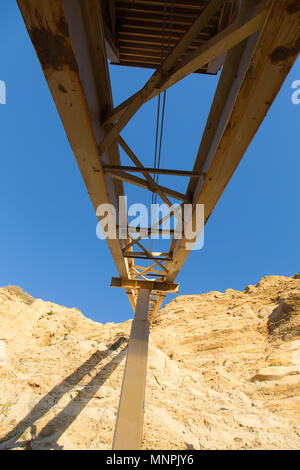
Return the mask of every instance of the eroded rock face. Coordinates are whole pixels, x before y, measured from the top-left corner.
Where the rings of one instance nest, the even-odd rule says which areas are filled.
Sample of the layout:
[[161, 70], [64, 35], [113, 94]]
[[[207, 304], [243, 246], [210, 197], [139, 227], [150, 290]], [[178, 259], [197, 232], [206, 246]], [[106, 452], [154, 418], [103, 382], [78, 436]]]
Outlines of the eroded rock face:
[[[151, 329], [151, 334], [143, 448], [151, 449], [300, 449], [300, 275], [291, 278], [277, 276], [265, 277], [255, 286], [248, 286], [243, 293], [229, 288], [225, 293], [211, 292], [203, 295], [180, 296], [160, 311]], [[112, 440], [126, 354], [126, 347], [131, 323], [101, 325], [84, 317], [80, 311], [33, 299], [19, 289], [9, 287], [0, 290], [0, 449], [110, 449]]]

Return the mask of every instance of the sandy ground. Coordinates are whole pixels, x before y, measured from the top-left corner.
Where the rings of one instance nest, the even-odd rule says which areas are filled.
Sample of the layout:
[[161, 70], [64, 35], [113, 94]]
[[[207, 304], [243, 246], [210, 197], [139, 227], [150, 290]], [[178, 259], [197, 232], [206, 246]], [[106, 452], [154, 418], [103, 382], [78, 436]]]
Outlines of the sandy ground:
[[[160, 311], [151, 330], [143, 449], [300, 449], [300, 275], [290, 278], [276, 276], [266, 277], [256, 286], [248, 286], [243, 293], [229, 289], [225, 293], [213, 292], [202, 295], [180, 296]], [[80, 311], [34, 299], [18, 288], [2, 288], [0, 292], [0, 449], [110, 449], [112, 440], [125, 359], [130, 323], [101, 325], [85, 318]]]

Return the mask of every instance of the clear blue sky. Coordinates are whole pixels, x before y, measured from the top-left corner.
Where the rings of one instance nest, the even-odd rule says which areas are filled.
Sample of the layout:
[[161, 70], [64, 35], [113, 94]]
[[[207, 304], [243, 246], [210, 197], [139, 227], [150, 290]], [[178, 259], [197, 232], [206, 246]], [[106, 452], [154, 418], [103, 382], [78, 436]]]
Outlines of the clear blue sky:
[[[101, 322], [126, 320], [133, 315], [124, 292], [109, 287], [111, 277], [117, 273], [105, 242], [96, 239], [96, 217], [40, 67], [15, 2], [11, 0], [2, 0], [0, 8], [0, 79], [7, 83], [7, 105], [0, 105], [0, 179], [0, 203], [1, 219], [0, 242], [0, 286], [18, 285], [36, 297], [71, 307], [79, 307], [87, 316]], [[257, 283], [262, 276], [271, 274], [292, 275], [300, 271], [299, 240], [299, 167], [300, 106], [291, 103], [292, 81], [300, 79], [300, 63], [298, 59], [264, 122], [223, 195], [206, 227], [204, 250], [192, 253], [179, 276], [181, 294], [198, 294], [212, 290], [243, 289], [246, 285]], [[197, 150], [217, 81], [215, 77], [193, 75], [177, 85], [167, 93], [166, 134], [162, 157], [162, 167], [170, 167], [191, 169]], [[155, 103], [147, 103], [123, 134], [146, 165], [153, 160], [155, 120], [154, 115]], [[125, 68], [110, 67], [116, 105], [142, 85], [149, 76], [149, 71]], [[130, 203], [134, 198], [134, 192], [130, 189]]]

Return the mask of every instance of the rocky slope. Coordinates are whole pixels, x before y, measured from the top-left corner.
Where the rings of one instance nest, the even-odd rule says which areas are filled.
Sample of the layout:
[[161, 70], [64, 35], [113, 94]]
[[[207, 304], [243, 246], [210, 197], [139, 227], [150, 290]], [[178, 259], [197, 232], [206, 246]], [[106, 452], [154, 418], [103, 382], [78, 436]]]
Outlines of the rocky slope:
[[[152, 327], [146, 403], [144, 449], [300, 449], [300, 275], [290, 278], [275, 276], [263, 278], [257, 286], [248, 286], [243, 293], [229, 289], [225, 293], [213, 292], [197, 296], [179, 296], [161, 311]], [[18, 288], [0, 288], [0, 449], [110, 449], [125, 359], [130, 323], [101, 325], [85, 318], [80, 311], [33, 299]]]

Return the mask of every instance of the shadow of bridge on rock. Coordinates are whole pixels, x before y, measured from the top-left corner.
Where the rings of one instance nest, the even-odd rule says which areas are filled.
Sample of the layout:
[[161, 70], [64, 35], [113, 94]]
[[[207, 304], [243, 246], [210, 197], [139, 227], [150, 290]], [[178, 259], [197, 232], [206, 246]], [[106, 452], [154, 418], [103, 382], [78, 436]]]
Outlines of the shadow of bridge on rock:
[[[125, 337], [120, 337], [117, 341], [110, 346], [106, 351], [97, 351], [84, 363], [70, 375], [57, 385], [35, 405], [28, 415], [11, 431], [5, 436], [0, 439], [0, 450], [6, 450], [23, 447], [26, 450], [32, 450], [35, 441], [40, 440], [44, 440], [45, 448], [58, 449], [62, 448], [56, 443], [59, 439], [92, 399], [125, 357], [127, 346], [123, 347], [120, 352], [95, 375], [88, 384], [83, 385], [81, 390], [77, 394], [54, 418], [47, 423], [37, 435], [35, 423], [50, 411], [66, 393], [71, 392], [75, 386], [79, 384], [82, 379], [93, 371], [97, 365], [128, 341]], [[31, 434], [31, 439], [20, 442], [17, 441], [29, 427]], [[49, 442], [46, 441], [49, 436]]]

